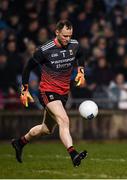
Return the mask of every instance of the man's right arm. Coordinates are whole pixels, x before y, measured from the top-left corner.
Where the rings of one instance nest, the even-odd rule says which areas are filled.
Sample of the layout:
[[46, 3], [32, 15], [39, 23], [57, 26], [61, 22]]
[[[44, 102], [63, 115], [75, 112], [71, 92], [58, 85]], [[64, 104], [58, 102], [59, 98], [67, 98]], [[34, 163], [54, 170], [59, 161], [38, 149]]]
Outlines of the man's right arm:
[[28, 84], [29, 80], [30, 73], [32, 69], [33, 69], [38, 65], [41, 63], [42, 63], [43, 59], [44, 59], [43, 56], [42, 50], [39, 48], [28, 61], [25, 65], [24, 68], [22, 76], [22, 83], [23, 85]]
[[21, 94], [20, 99], [23, 104], [27, 107], [28, 107], [28, 102], [31, 101], [29, 102], [34, 102], [33, 98], [32, 97], [29, 92], [28, 87], [29, 76], [32, 69], [33, 69], [38, 65], [41, 63], [41, 65], [43, 60], [44, 60], [42, 51], [43, 50], [39, 49], [33, 54], [33, 57], [31, 57], [25, 66], [24, 69], [22, 76], [22, 81]]

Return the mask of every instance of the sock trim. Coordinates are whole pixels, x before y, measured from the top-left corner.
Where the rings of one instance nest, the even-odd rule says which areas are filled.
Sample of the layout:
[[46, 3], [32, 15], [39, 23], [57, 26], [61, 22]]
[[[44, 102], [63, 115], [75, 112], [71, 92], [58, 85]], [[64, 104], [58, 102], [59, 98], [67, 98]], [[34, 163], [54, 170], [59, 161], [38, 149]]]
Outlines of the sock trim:
[[30, 141], [26, 140], [26, 139], [23, 135], [21, 138], [21, 142], [24, 144], [26, 144]]
[[71, 146], [66, 150], [70, 153], [74, 151], [75, 151], [74, 147], [72, 146]]

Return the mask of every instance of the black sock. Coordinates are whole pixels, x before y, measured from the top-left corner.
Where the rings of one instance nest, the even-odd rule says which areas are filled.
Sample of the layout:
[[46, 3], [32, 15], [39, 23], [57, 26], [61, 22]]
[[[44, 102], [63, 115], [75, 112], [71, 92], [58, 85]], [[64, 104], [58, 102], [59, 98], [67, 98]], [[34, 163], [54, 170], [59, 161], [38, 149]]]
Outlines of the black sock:
[[19, 144], [22, 148], [23, 147], [28, 143], [30, 142], [27, 140], [26, 139], [23, 135], [19, 140]]
[[73, 159], [78, 153], [74, 148], [73, 146], [72, 146], [67, 149], [67, 150], [71, 157]]

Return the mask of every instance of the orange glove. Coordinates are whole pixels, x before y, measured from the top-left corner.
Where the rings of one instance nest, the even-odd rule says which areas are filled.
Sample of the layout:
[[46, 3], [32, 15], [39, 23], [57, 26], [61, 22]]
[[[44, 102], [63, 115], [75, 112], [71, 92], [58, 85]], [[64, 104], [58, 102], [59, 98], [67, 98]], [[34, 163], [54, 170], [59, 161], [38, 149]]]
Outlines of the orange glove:
[[76, 83], [77, 83], [76, 86], [84, 86], [86, 82], [84, 76], [84, 68], [82, 67], [78, 67], [78, 71], [77, 75], [75, 79]]
[[27, 108], [28, 106], [28, 101], [33, 102], [34, 102], [34, 101], [28, 90], [28, 85], [26, 84], [27, 85], [22, 85], [21, 90], [20, 101], [21, 99], [22, 104], [24, 104]]

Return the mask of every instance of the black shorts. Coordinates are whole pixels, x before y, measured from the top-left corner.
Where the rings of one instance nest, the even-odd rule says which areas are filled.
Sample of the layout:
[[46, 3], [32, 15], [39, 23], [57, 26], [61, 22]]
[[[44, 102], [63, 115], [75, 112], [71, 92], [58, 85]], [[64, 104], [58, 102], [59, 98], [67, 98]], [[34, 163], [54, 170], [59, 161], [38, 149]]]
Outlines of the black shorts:
[[58, 94], [54, 92], [39, 92], [39, 100], [42, 106], [45, 107], [48, 103], [56, 100], [60, 100], [62, 103], [65, 108], [65, 106], [68, 98], [68, 94], [62, 95]]

